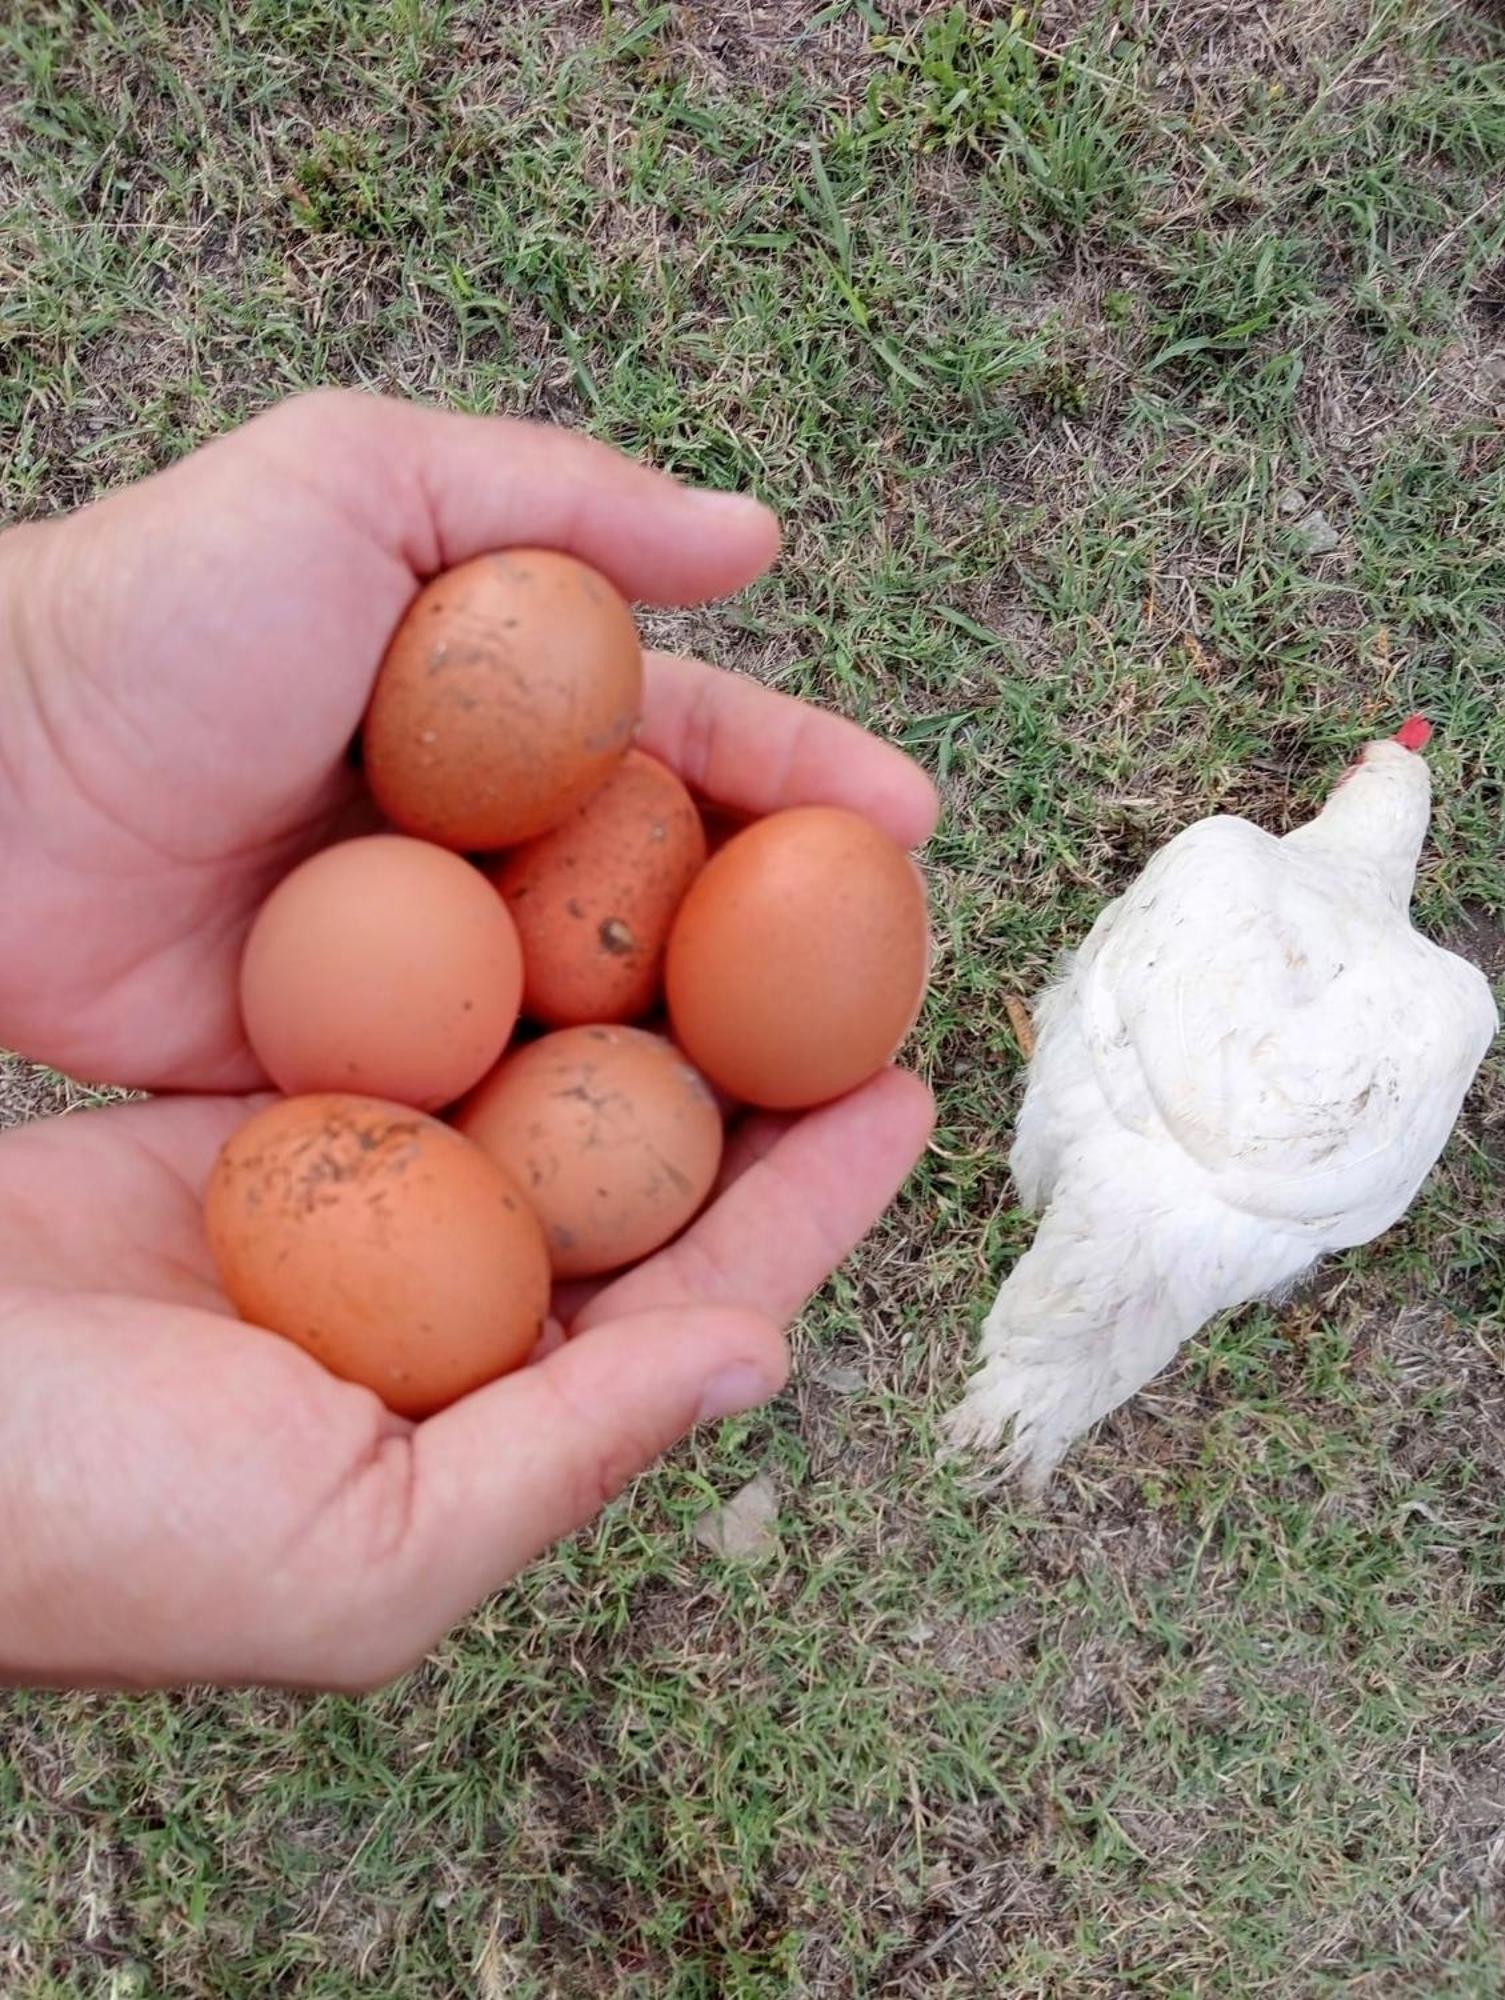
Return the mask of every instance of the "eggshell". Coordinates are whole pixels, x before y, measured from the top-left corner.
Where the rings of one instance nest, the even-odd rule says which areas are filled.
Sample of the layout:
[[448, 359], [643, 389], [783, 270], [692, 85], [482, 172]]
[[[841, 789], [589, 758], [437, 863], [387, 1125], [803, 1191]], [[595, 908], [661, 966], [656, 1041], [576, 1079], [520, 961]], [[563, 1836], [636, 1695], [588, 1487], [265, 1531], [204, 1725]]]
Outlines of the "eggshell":
[[337, 1088], [433, 1109], [456, 1100], [495, 1063], [516, 1024], [522, 989], [522, 954], [511, 918], [482, 873], [461, 858], [434, 845], [395, 835], [377, 835], [340, 843], [309, 858], [273, 890], [252, 926], [242, 960], [239, 995], [247, 1038], [270, 1077], [288, 1094]]
[[877, 1072], [894, 1057], [913, 1025], [923, 998], [930, 955], [923, 879], [910, 857], [874, 824], [838, 807], [800, 807], [771, 815], [738, 833], [708, 862], [686, 896], [671, 931], [664, 974], [670, 1017], [677, 1041], [711, 1082], [738, 1100], [768, 1109], [799, 1110], [843, 1095]]
[[559, 827], [511, 853], [488, 871], [510, 910], [521, 941], [524, 966], [524, 1012], [549, 1025], [630, 1021], [649, 1013], [660, 995], [664, 946], [673, 916], [706, 855], [706, 837], [695, 804], [677, 777], [663, 763], [633, 750], [592, 800]]
[[562, 1029], [514, 1052], [455, 1115], [459, 1128], [513, 1176], [543, 1225], [556, 1277], [582, 1277], [635, 1262], [672, 1238], [697, 1212], [716, 1178], [724, 1133], [717, 1106], [703, 1079], [669, 1042], [637, 1029], [614, 1025]]
[[553, 551], [521, 549], [473, 558], [431, 581], [415, 598], [388, 644], [364, 722], [363, 761], [370, 790], [392, 825], [458, 850], [492, 850], [532, 838], [561, 822], [604, 783], [626, 752], [641, 716], [643, 674], [641, 648], [629, 608], [607, 580], [573, 557]]
[[209, 1178], [205, 1206], [208, 1239], [224, 1291], [242, 1318], [294, 1341], [333, 1373], [371, 1389], [399, 1415], [420, 1419], [522, 1363], [531, 1352], [543, 1325], [550, 1294], [548, 1257], [540, 1228], [515, 1184], [497, 1164], [445, 1124], [404, 1107], [359, 1096], [324, 1094], [281, 1100], [248, 1120], [225, 1144]]

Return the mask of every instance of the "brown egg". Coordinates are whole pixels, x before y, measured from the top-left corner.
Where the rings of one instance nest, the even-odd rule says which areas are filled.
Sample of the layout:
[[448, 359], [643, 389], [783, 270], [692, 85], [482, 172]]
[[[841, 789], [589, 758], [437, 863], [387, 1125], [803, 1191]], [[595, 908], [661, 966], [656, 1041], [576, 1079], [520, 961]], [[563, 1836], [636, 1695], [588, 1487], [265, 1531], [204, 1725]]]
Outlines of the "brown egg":
[[420, 1419], [524, 1362], [539, 1336], [549, 1303], [548, 1255], [538, 1223], [507, 1173], [448, 1126], [404, 1107], [363, 1097], [327, 1094], [281, 1100], [252, 1118], [224, 1145], [208, 1182], [205, 1214], [210, 1245], [223, 1288], [242, 1318], [296, 1342], [334, 1374], [372, 1389], [395, 1413]]
[[394, 826], [458, 850], [491, 850], [530, 839], [561, 822], [603, 784], [625, 754], [641, 717], [643, 667], [639, 641], [629, 608], [607, 580], [575, 558], [552, 551], [518, 549], [472, 559], [432, 580], [414, 599], [388, 645], [364, 720], [363, 753], [367, 781], [378, 804]]
[[869, 821], [841, 808], [800, 807], [771, 815], [737, 834], [708, 862], [683, 901], [668, 944], [665, 979], [671, 1022], [678, 1042], [711, 1082], [742, 1102], [772, 1109], [800, 1109], [849, 1092], [892, 1060], [913, 1025], [923, 998], [930, 957], [926, 897], [918, 868], [901, 848]]
[[633, 750], [588, 803], [562, 825], [502, 859], [488, 870], [518, 926], [524, 961], [524, 1012], [549, 1025], [629, 1021], [647, 1014], [660, 994], [664, 946], [672, 918], [706, 856], [705, 834], [695, 804], [677, 777], [656, 759]]
[[455, 1101], [495, 1063], [516, 1024], [522, 988], [522, 956], [512, 919], [481, 872], [441, 847], [395, 835], [376, 835], [336, 844], [302, 863], [271, 893], [251, 928], [241, 966], [240, 997], [246, 1035], [264, 1068], [284, 1093], [342, 1089], [430, 1109]]
[[459, 1128], [512, 1175], [543, 1225], [556, 1277], [584, 1277], [628, 1265], [664, 1244], [694, 1216], [715, 1181], [724, 1135], [720, 1115], [704, 1081], [669, 1042], [634, 1028], [591, 1025], [560, 1030], [516, 1051], [479, 1087], [455, 1117]]

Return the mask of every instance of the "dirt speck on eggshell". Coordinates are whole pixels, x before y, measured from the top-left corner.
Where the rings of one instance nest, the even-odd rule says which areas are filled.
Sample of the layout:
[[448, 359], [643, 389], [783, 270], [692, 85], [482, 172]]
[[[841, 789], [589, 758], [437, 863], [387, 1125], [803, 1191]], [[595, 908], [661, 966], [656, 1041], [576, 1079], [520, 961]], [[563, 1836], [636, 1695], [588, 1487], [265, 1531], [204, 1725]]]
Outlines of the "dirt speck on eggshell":
[[417, 1420], [526, 1361], [540, 1335], [550, 1298], [549, 1259], [539, 1223], [508, 1173], [454, 1130], [422, 1113], [372, 1098], [332, 1093], [287, 1098], [257, 1113], [224, 1144], [204, 1196], [206, 1231], [221, 1285], [240, 1317], [296, 1343], [334, 1374], [372, 1390], [394, 1412]]
[[402, 830], [464, 852], [496, 849], [534, 838], [563, 820], [604, 784], [631, 744], [641, 716], [643, 678], [641, 647], [629, 607], [606, 578], [572, 556], [551, 550], [515, 549], [470, 559], [435, 578], [418, 593], [389, 642], [364, 721], [362, 749], [368, 784], [386, 817]]
[[664, 945], [678, 906], [706, 858], [705, 834], [696, 805], [679, 779], [663, 763], [632, 750], [599, 792], [559, 827], [505, 856], [488, 869], [516, 924], [524, 959], [524, 1011], [533, 1019], [552, 1026], [637, 1020], [649, 1012], [660, 998]]
[[638, 1028], [599, 1025], [558, 1030], [513, 1052], [454, 1115], [457, 1127], [507, 1170], [523, 1191], [543, 1226], [556, 1277], [583, 1277], [621, 1268], [653, 1252], [676, 1235], [697, 1213], [714, 1183], [724, 1142], [721, 1114], [705, 1081], [672, 1043]]

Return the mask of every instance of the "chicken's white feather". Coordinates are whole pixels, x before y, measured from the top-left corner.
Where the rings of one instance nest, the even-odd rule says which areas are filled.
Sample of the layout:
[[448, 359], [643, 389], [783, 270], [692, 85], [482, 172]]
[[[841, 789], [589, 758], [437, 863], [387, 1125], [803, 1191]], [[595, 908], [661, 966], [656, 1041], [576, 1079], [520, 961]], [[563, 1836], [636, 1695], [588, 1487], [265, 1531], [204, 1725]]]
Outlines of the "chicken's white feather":
[[1282, 1292], [1325, 1253], [1368, 1241], [1403, 1215], [1443, 1146], [1499, 1022], [1492, 995], [1480, 972], [1412, 931], [1406, 912], [1430, 802], [1424, 761], [1397, 743], [1373, 744], [1318, 817], [1282, 840], [1232, 817], [1202, 821], [1172, 840], [1098, 922], [1036, 1011], [1037, 1040], [1010, 1164], [1026, 1208], [1045, 1207], [1035, 1240], [1011, 1273], [984, 1325], [980, 1366], [949, 1426], [958, 1446], [989, 1444], [1013, 1425], [1010, 1465], [1038, 1487], [1075, 1437], [1160, 1372], [1183, 1341], [1219, 1311]]

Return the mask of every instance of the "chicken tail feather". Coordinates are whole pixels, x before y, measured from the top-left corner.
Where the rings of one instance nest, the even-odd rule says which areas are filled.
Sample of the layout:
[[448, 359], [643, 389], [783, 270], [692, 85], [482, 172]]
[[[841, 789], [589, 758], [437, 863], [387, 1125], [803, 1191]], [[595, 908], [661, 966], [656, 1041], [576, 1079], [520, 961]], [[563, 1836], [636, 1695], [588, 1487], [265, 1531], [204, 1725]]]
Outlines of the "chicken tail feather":
[[1128, 1195], [1121, 1182], [1096, 1202], [1062, 1186], [1029, 1248], [1006, 1280], [984, 1324], [979, 1368], [946, 1425], [953, 1452], [995, 1446], [1013, 1426], [1004, 1468], [1037, 1497], [1073, 1440], [1139, 1390], [1171, 1361], [1181, 1344], [1219, 1311], [1282, 1290], [1311, 1263], [1311, 1249], [1291, 1237], [1275, 1237], [1206, 1195], [1191, 1203]]

